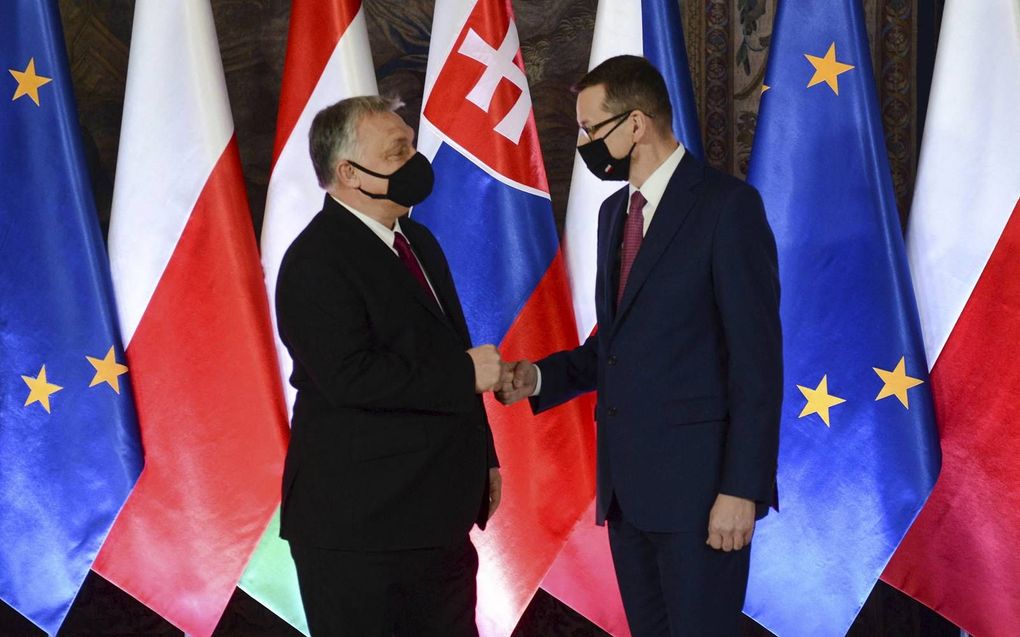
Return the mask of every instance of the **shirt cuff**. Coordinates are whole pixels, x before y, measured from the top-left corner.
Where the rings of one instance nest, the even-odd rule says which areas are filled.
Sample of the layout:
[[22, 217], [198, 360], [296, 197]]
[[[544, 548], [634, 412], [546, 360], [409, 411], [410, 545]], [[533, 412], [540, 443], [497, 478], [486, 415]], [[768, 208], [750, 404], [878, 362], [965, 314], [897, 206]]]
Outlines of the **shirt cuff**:
[[534, 391], [530, 395], [530, 397], [534, 397], [539, 395], [541, 390], [542, 382], [542, 374], [540, 368], [535, 364], [536, 376], [536, 385]]

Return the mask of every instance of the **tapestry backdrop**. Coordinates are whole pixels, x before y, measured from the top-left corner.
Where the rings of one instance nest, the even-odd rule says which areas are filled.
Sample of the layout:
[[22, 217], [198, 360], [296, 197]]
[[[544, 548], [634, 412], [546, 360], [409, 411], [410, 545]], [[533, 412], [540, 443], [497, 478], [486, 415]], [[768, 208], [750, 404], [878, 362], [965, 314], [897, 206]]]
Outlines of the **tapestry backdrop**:
[[[707, 161], [717, 168], [744, 178], [754, 136], [758, 104], [777, 0], [679, 0]], [[255, 226], [259, 231], [265, 202], [290, 9], [290, 0], [212, 0], [226, 78]], [[577, 132], [571, 86], [587, 68], [597, 0], [514, 0], [513, 4], [546, 165], [557, 224], [562, 231]], [[863, 0], [897, 201], [904, 222], [909, 206], [942, 2], [938, 0]], [[103, 227], [108, 224], [124, 94], [134, 4], [125, 0], [61, 0], [60, 4], [82, 126]], [[407, 104], [400, 114], [417, 129], [434, 3], [428, 0], [365, 0], [372, 54], [381, 93], [398, 96]], [[179, 635], [183, 634], [118, 589], [92, 573], [69, 616], [61, 635]], [[849, 634], [857, 636], [959, 636], [959, 631], [921, 605], [880, 583]], [[514, 633], [515, 637], [598, 637], [606, 634], [540, 590]], [[245, 636], [300, 635], [238, 590], [215, 634]], [[0, 602], [0, 635], [42, 635], [36, 628]], [[744, 635], [769, 634], [748, 619]]]

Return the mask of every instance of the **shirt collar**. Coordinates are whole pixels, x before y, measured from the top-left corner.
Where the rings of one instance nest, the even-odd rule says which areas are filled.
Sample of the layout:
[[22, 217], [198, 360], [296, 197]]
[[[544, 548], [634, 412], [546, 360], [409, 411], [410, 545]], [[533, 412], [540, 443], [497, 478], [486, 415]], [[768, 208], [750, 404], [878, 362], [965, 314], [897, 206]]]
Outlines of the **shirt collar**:
[[349, 211], [362, 222], [391, 249], [395, 251], [394, 245], [395, 233], [401, 231], [399, 221], [399, 219], [395, 220], [393, 229], [388, 228], [384, 224], [356, 209], [348, 203], [341, 202], [330, 194], [335, 201]]
[[631, 185], [629, 195], [639, 190], [646, 199], [645, 210], [653, 210], [657, 208], [671, 179], [685, 152], [684, 144], [678, 144], [678, 146], [652, 173], [639, 189]]

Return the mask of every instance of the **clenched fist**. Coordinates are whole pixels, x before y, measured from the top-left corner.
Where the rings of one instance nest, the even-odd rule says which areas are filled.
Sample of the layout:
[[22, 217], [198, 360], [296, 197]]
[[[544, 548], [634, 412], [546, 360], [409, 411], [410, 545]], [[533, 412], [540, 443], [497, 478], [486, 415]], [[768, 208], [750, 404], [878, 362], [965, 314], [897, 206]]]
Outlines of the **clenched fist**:
[[498, 351], [494, 345], [483, 345], [466, 351], [471, 358], [474, 365], [475, 377], [475, 391], [480, 394], [492, 390], [504, 382], [504, 377], [507, 373]]

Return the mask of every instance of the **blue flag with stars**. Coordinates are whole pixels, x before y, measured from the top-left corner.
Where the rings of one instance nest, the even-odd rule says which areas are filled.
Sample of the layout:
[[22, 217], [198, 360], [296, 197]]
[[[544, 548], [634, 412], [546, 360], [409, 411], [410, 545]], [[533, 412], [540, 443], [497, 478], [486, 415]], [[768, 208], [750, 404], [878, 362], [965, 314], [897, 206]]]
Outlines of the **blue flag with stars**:
[[779, 248], [785, 375], [778, 480], [781, 507], [759, 523], [752, 545], [752, 563], [745, 612], [779, 636], [844, 636], [934, 485], [941, 463], [924, 351], [887, 158], [860, 0], [785, 0], [778, 4], [748, 178], [760, 191]]
[[84, 161], [64, 42], [56, 0], [5, 0], [0, 6], [0, 598], [51, 635], [59, 629], [112, 524], [140, 473], [142, 460], [137, 423], [117, 323], [107, 259]]

